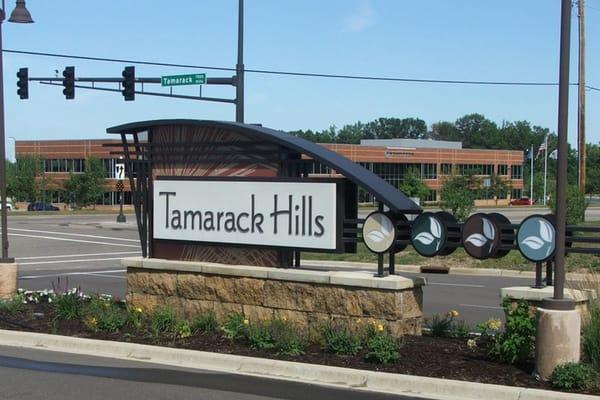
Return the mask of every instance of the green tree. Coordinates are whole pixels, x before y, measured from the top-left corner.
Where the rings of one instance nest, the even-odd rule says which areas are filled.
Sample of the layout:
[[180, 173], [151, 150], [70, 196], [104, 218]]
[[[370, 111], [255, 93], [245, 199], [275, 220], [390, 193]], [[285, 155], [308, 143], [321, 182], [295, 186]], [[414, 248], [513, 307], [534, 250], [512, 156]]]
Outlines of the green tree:
[[508, 181], [496, 174], [492, 174], [490, 177], [490, 186], [488, 189], [490, 194], [495, 197], [497, 205], [498, 199], [506, 198], [508, 194], [511, 189], [511, 185]]
[[91, 205], [95, 205], [97, 201], [101, 199], [106, 189], [106, 177], [107, 173], [102, 162], [98, 159], [93, 157], [86, 160], [86, 164], [85, 172], [76, 174], [70, 173], [68, 180], [64, 182], [65, 201], [76, 208], [86, 207]]
[[444, 181], [441, 193], [441, 205], [442, 209], [451, 213], [460, 221], [464, 221], [475, 208], [475, 202], [476, 193], [479, 188], [478, 183], [472, 176], [464, 176], [456, 175], [450, 177]]
[[31, 202], [40, 199], [40, 179], [44, 179], [43, 161], [39, 156], [26, 155], [17, 157], [16, 163], [11, 163], [7, 165], [7, 189], [8, 195], [17, 201], [24, 201]]
[[422, 204], [422, 200], [428, 197], [430, 190], [425, 184], [422, 180], [419, 171], [414, 168], [410, 168], [404, 176], [403, 182], [399, 185], [398, 189], [408, 197], [415, 197], [420, 198]]
[[[567, 195], [566, 201], [567, 205], [566, 214], [566, 222], [570, 225], [575, 225], [585, 221], [585, 211], [589, 203], [586, 199], [584, 193], [575, 185], [569, 185], [566, 195]], [[550, 202], [550, 206], [556, 215], [556, 201], [555, 197], [551, 197]]]

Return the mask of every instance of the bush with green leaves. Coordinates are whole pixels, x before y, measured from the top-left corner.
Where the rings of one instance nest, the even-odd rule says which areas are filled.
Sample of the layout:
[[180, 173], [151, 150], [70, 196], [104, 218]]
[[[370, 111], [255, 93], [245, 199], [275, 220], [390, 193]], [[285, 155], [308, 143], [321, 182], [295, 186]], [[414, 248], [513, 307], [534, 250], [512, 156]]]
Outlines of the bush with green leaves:
[[21, 312], [25, 309], [26, 303], [25, 296], [21, 293], [17, 293], [17, 294], [8, 299], [4, 300], [0, 300], [0, 311], [5, 312], [9, 314], [16, 314]]
[[274, 340], [272, 332], [272, 323], [269, 321], [260, 321], [256, 323], [251, 323], [247, 326], [246, 335], [251, 348], [256, 349], [267, 349], [274, 348], [275, 346]]
[[225, 337], [229, 339], [240, 339], [246, 337], [246, 326], [249, 322], [242, 313], [237, 313], [228, 314], [221, 328]]
[[174, 330], [177, 338], [184, 339], [191, 337], [193, 333], [192, 327], [191, 323], [187, 320], [181, 320], [177, 322]]
[[173, 309], [169, 307], [165, 307], [159, 309], [152, 314], [150, 320], [150, 325], [152, 333], [156, 336], [172, 335], [176, 332], [177, 318], [175, 313]]
[[504, 363], [513, 364], [522, 364], [532, 359], [535, 348], [536, 324], [535, 316], [530, 313], [528, 301], [520, 300], [514, 306], [511, 299], [507, 297], [503, 301], [502, 305], [505, 312], [506, 320], [504, 332], [495, 333], [491, 333], [485, 325], [479, 325], [482, 330], [482, 335], [488, 339], [488, 353], [491, 358]]
[[211, 311], [201, 314], [191, 321], [191, 326], [193, 334], [199, 333], [203, 334], [215, 332], [218, 328], [218, 323], [216, 319], [215, 313], [212, 311]]
[[445, 211], [447, 211], [454, 215], [460, 221], [464, 221], [475, 208], [475, 203], [476, 191], [480, 185], [476, 178], [472, 176], [455, 175], [445, 180], [441, 192], [441, 208]]
[[71, 320], [79, 319], [82, 315], [83, 304], [82, 299], [82, 293], [76, 288], [74, 288], [65, 293], [57, 294], [54, 300], [54, 306], [56, 317], [60, 319]]
[[[566, 214], [567, 224], [574, 225], [584, 222], [585, 218], [585, 211], [589, 204], [589, 201], [585, 199], [585, 194], [575, 185], [569, 185], [567, 189], [566, 198]], [[551, 197], [549, 205], [556, 215], [556, 201], [555, 197]]]
[[329, 321], [318, 328], [318, 332], [322, 340], [324, 349], [328, 352], [341, 355], [357, 355], [362, 348], [361, 338], [349, 330], [346, 326]]
[[277, 352], [278, 355], [291, 356], [296, 356], [304, 354], [304, 352], [306, 345], [306, 340], [298, 331], [297, 327], [293, 324], [284, 319], [276, 318], [271, 323], [271, 333], [273, 340], [274, 348]]
[[84, 305], [82, 312], [84, 325], [89, 329], [95, 332], [102, 331], [112, 333], [120, 331], [127, 322], [127, 313], [122, 307], [111, 299], [94, 296]]
[[585, 388], [589, 388], [597, 382], [598, 378], [597, 372], [588, 364], [576, 363], [566, 363], [556, 367], [551, 376], [550, 381], [551, 384], [554, 388], [564, 390], [573, 390]]
[[126, 310], [126, 325], [134, 330], [139, 331], [145, 328], [147, 323], [147, 317], [144, 313], [142, 308], [138, 307], [128, 306]]
[[399, 351], [402, 342], [386, 331], [382, 324], [368, 324], [365, 330], [364, 338], [365, 356], [365, 361], [383, 364], [396, 362], [400, 358]]
[[457, 327], [455, 319], [459, 314], [457, 310], [452, 310], [447, 313], [443, 315], [436, 313], [431, 318], [426, 320], [426, 326], [429, 330], [431, 335], [435, 337], [442, 337], [453, 336], [453, 333]]
[[585, 359], [598, 371], [600, 371], [600, 302], [596, 302], [591, 303], [590, 316], [587, 326], [583, 329], [583, 350]]

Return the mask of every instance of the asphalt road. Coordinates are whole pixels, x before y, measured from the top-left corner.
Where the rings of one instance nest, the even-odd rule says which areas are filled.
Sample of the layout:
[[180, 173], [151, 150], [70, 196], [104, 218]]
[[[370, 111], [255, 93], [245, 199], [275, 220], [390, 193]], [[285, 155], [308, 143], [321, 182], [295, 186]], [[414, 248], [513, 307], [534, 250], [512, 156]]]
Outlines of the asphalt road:
[[67, 354], [42, 350], [32, 350], [0, 346], [0, 399], [45, 400], [84, 399], [86, 400], [125, 399], [133, 400], [162, 399], [177, 400], [181, 399], [258, 400], [264, 399], [315, 400], [345, 399], [350, 400], [389, 400], [393, 399], [416, 400], [416, 398], [309, 384], [303, 383], [207, 371], [168, 367], [147, 363]]
[[[11, 215], [9, 222], [10, 255], [16, 258], [19, 265], [19, 286], [26, 289], [44, 289], [59, 285], [58, 278], [63, 291], [68, 281], [68, 287], [79, 287], [86, 293], [105, 293], [124, 298], [126, 291], [126, 272], [119, 262], [120, 258], [141, 255], [136, 231], [130, 225], [128, 230], [114, 230], [109, 227], [115, 226], [113, 217], [100, 215], [92, 216], [76, 216], [54, 215], [43, 216]], [[501, 287], [531, 285], [533, 279], [430, 274], [402, 274], [408, 276], [425, 276], [429, 284], [424, 289], [424, 316], [429, 317], [435, 313], [446, 313], [452, 309], [458, 310], [464, 320], [473, 325], [483, 321], [490, 317], [502, 317], [502, 311], [499, 305], [499, 292]], [[103, 224], [106, 228], [98, 228], [98, 224]], [[132, 222], [134, 216], [128, 216]]]

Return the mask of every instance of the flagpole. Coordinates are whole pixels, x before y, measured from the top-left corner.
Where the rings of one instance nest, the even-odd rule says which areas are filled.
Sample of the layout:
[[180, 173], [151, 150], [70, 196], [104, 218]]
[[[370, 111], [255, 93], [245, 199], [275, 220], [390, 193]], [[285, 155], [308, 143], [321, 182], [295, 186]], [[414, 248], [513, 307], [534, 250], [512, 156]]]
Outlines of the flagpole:
[[533, 153], [534, 147], [532, 143], [531, 148], [530, 157], [531, 161], [531, 165], [530, 170], [531, 168], [530, 191], [530, 203], [532, 206], [533, 202], [533, 177], [534, 175], [533, 170], [534, 164]]
[[547, 200], [547, 175], [548, 155], [548, 137], [546, 134], [545, 138], [544, 161], [544, 186], [543, 201], [543, 205], [546, 206]]

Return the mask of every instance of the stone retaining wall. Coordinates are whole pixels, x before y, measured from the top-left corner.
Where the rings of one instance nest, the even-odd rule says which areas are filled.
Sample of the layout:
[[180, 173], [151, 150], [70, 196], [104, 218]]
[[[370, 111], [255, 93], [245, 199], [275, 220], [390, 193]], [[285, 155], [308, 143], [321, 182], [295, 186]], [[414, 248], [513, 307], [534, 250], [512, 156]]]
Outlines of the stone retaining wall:
[[351, 327], [359, 326], [358, 319], [365, 322], [372, 320], [383, 324], [396, 336], [407, 334], [421, 334], [422, 314], [422, 279], [410, 279], [398, 276], [378, 278], [367, 272], [339, 272], [284, 269], [151, 259], [131, 258], [123, 260], [123, 265], [127, 267], [128, 301], [135, 306], [146, 310], [167, 305], [173, 308], [180, 316], [191, 318], [212, 310], [220, 321], [233, 312], [243, 313], [250, 321], [285, 317], [302, 328], [308, 330], [330, 319], [334, 319]]

